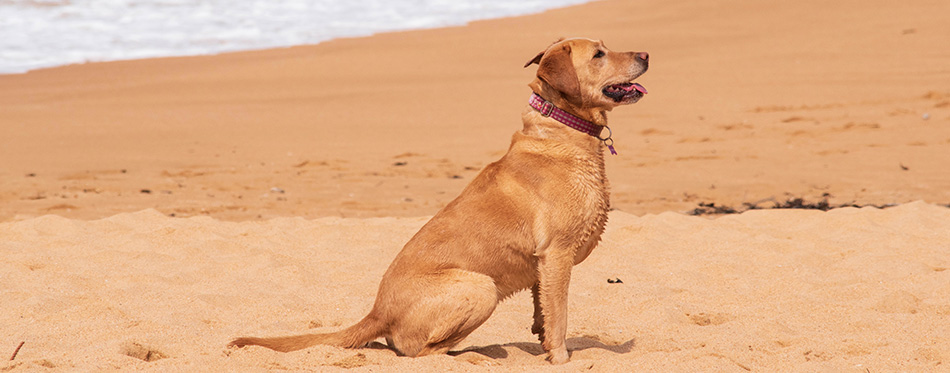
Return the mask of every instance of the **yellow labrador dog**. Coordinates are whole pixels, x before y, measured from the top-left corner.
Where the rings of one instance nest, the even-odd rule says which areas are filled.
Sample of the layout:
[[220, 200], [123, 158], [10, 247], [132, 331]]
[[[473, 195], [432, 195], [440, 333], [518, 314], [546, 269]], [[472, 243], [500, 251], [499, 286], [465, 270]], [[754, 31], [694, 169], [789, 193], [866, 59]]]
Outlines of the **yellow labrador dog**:
[[539, 336], [548, 359], [556, 365], [570, 360], [565, 344], [568, 287], [573, 265], [583, 262], [600, 240], [609, 212], [608, 187], [604, 164], [604, 144], [613, 152], [609, 129], [604, 137], [608, 111], [617, 106], [637, 102], [647, 91], [633, 81], [647, 70], [649, 55], [644, 52], [612, 52], [600, 41], [576, 38], [557, 41], [524, 65], [539, 64], [536, 78], [528, 85], [534, 91], [522, 116], [524, 129], [514, 134], [508, 152], [498, 161], [490, 164], [462, 191], [461, 195], [434, 216], [399, 252], [382, 278], [374, 306], [367, 316], [349, 328], [333, 333], [271, 338], [238, 338], [229, 344], [233, 346], [259, 345], [278, 351], [292, 351], [319, 344], [356, 348], [384, 336], [391, 348], [409, 357], [445, 353], [488, 319], [500, 300], [529, 287], [534, 298], [534, 322], [531, 331]]

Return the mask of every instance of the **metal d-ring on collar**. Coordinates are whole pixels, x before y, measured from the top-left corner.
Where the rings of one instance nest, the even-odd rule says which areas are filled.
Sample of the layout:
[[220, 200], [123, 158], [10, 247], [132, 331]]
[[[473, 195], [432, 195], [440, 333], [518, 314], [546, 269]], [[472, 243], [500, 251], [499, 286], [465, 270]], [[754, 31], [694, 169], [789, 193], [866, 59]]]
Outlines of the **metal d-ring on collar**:
[[607, 146], [610, 151], [612, 155], [616, 155], [617, 153], [613, 146], [614, 142], [612, 138], [612, 133], [611, 129], [607, 126], [603, 126], [608, 130], [608, 135], [606, 138], [602, 138], [599, 136], [595, 136], [600, 140]]

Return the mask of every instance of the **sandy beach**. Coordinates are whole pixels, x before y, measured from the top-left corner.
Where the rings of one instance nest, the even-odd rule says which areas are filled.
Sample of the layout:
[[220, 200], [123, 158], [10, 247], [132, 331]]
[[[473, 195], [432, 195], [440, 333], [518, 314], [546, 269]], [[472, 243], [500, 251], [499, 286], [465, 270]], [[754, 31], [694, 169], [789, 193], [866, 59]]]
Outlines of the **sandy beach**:
[[[950, 108], [949, 2], [807, 1], [769, 4], [747, 0], [681, 2], [604, 0], [529, 16], [476, 22], [463, 27], [391, 33], [274, 50], [75, 65], [0, 76], [0, 364], [0, 371], [83, 370], [249, 371], [358, 369], [366, 371], [582, 370], [605, 371], [946, 371], [950, 362]], [[535, 69], [521, 66], [561, 35], [602, 38], [611, 49], [650, 51], [651, 70], [638, 80], [651, 92], [636, 105], [616, 109], [609, 118], [619, 155], [607, 158], [613, 210], [602, 244], [573, 272], [567, 344], [574, 360], [564, 368], [548, 366], [530, 329], [531, 301], [524, 292], [502, 303], [490, 320], [448, 355], [407, 359], [379, 346], [354, 351], [321, 346], [285, 355], [260, 348], [226, 349], [229, 337], [336, 330], [360, 319], [371, 306], [379, 279], [396, 252], [427, 219], [455, 197], [482, 167], [502, 156], [517, 129]], [[797, 198], [805, 204], [856, 205], [827, 211], [766, 209]], [[722, 216], [687, 216], [702, 206], [754, 211]]]

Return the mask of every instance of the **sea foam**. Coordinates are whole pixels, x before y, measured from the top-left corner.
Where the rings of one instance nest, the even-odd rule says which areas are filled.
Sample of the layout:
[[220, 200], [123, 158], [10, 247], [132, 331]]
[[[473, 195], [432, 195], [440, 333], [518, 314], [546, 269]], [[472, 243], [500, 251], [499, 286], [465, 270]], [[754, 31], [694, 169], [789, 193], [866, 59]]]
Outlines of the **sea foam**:
[[583, 0], [485, 0], [481, 1], [437, 0], [372, 0], [352, 1], [330, 0], [248, 0], [244, 1], [222, 0], [0, 0], [0, 73], [19, 73], [38, 68], [78, 63], [155, 57], [212, 54], [230, 51], [262, 49], [316, 43], [335, 38], [365, 36], [380, 32], [461, 25], [474, 20], [522, 15], [587, 2]]

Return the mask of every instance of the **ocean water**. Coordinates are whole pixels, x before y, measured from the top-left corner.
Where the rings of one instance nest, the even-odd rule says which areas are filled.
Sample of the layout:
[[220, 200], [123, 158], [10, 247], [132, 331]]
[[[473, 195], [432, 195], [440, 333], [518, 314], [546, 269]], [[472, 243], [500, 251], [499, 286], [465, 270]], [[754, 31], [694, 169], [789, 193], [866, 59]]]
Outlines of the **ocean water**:
[[0, 73], [19, 73], [34, 69], [76, 63], [169, 56], [197, 55], [318, 43], [334, 38], [364, 36], [380, 32], [461, 25], [474, 20], [520, 15], [540, 12], [548, 9], [583, 3], [590, 0], [363, 0], [359, 1], [345, 0], [0, 0]]

